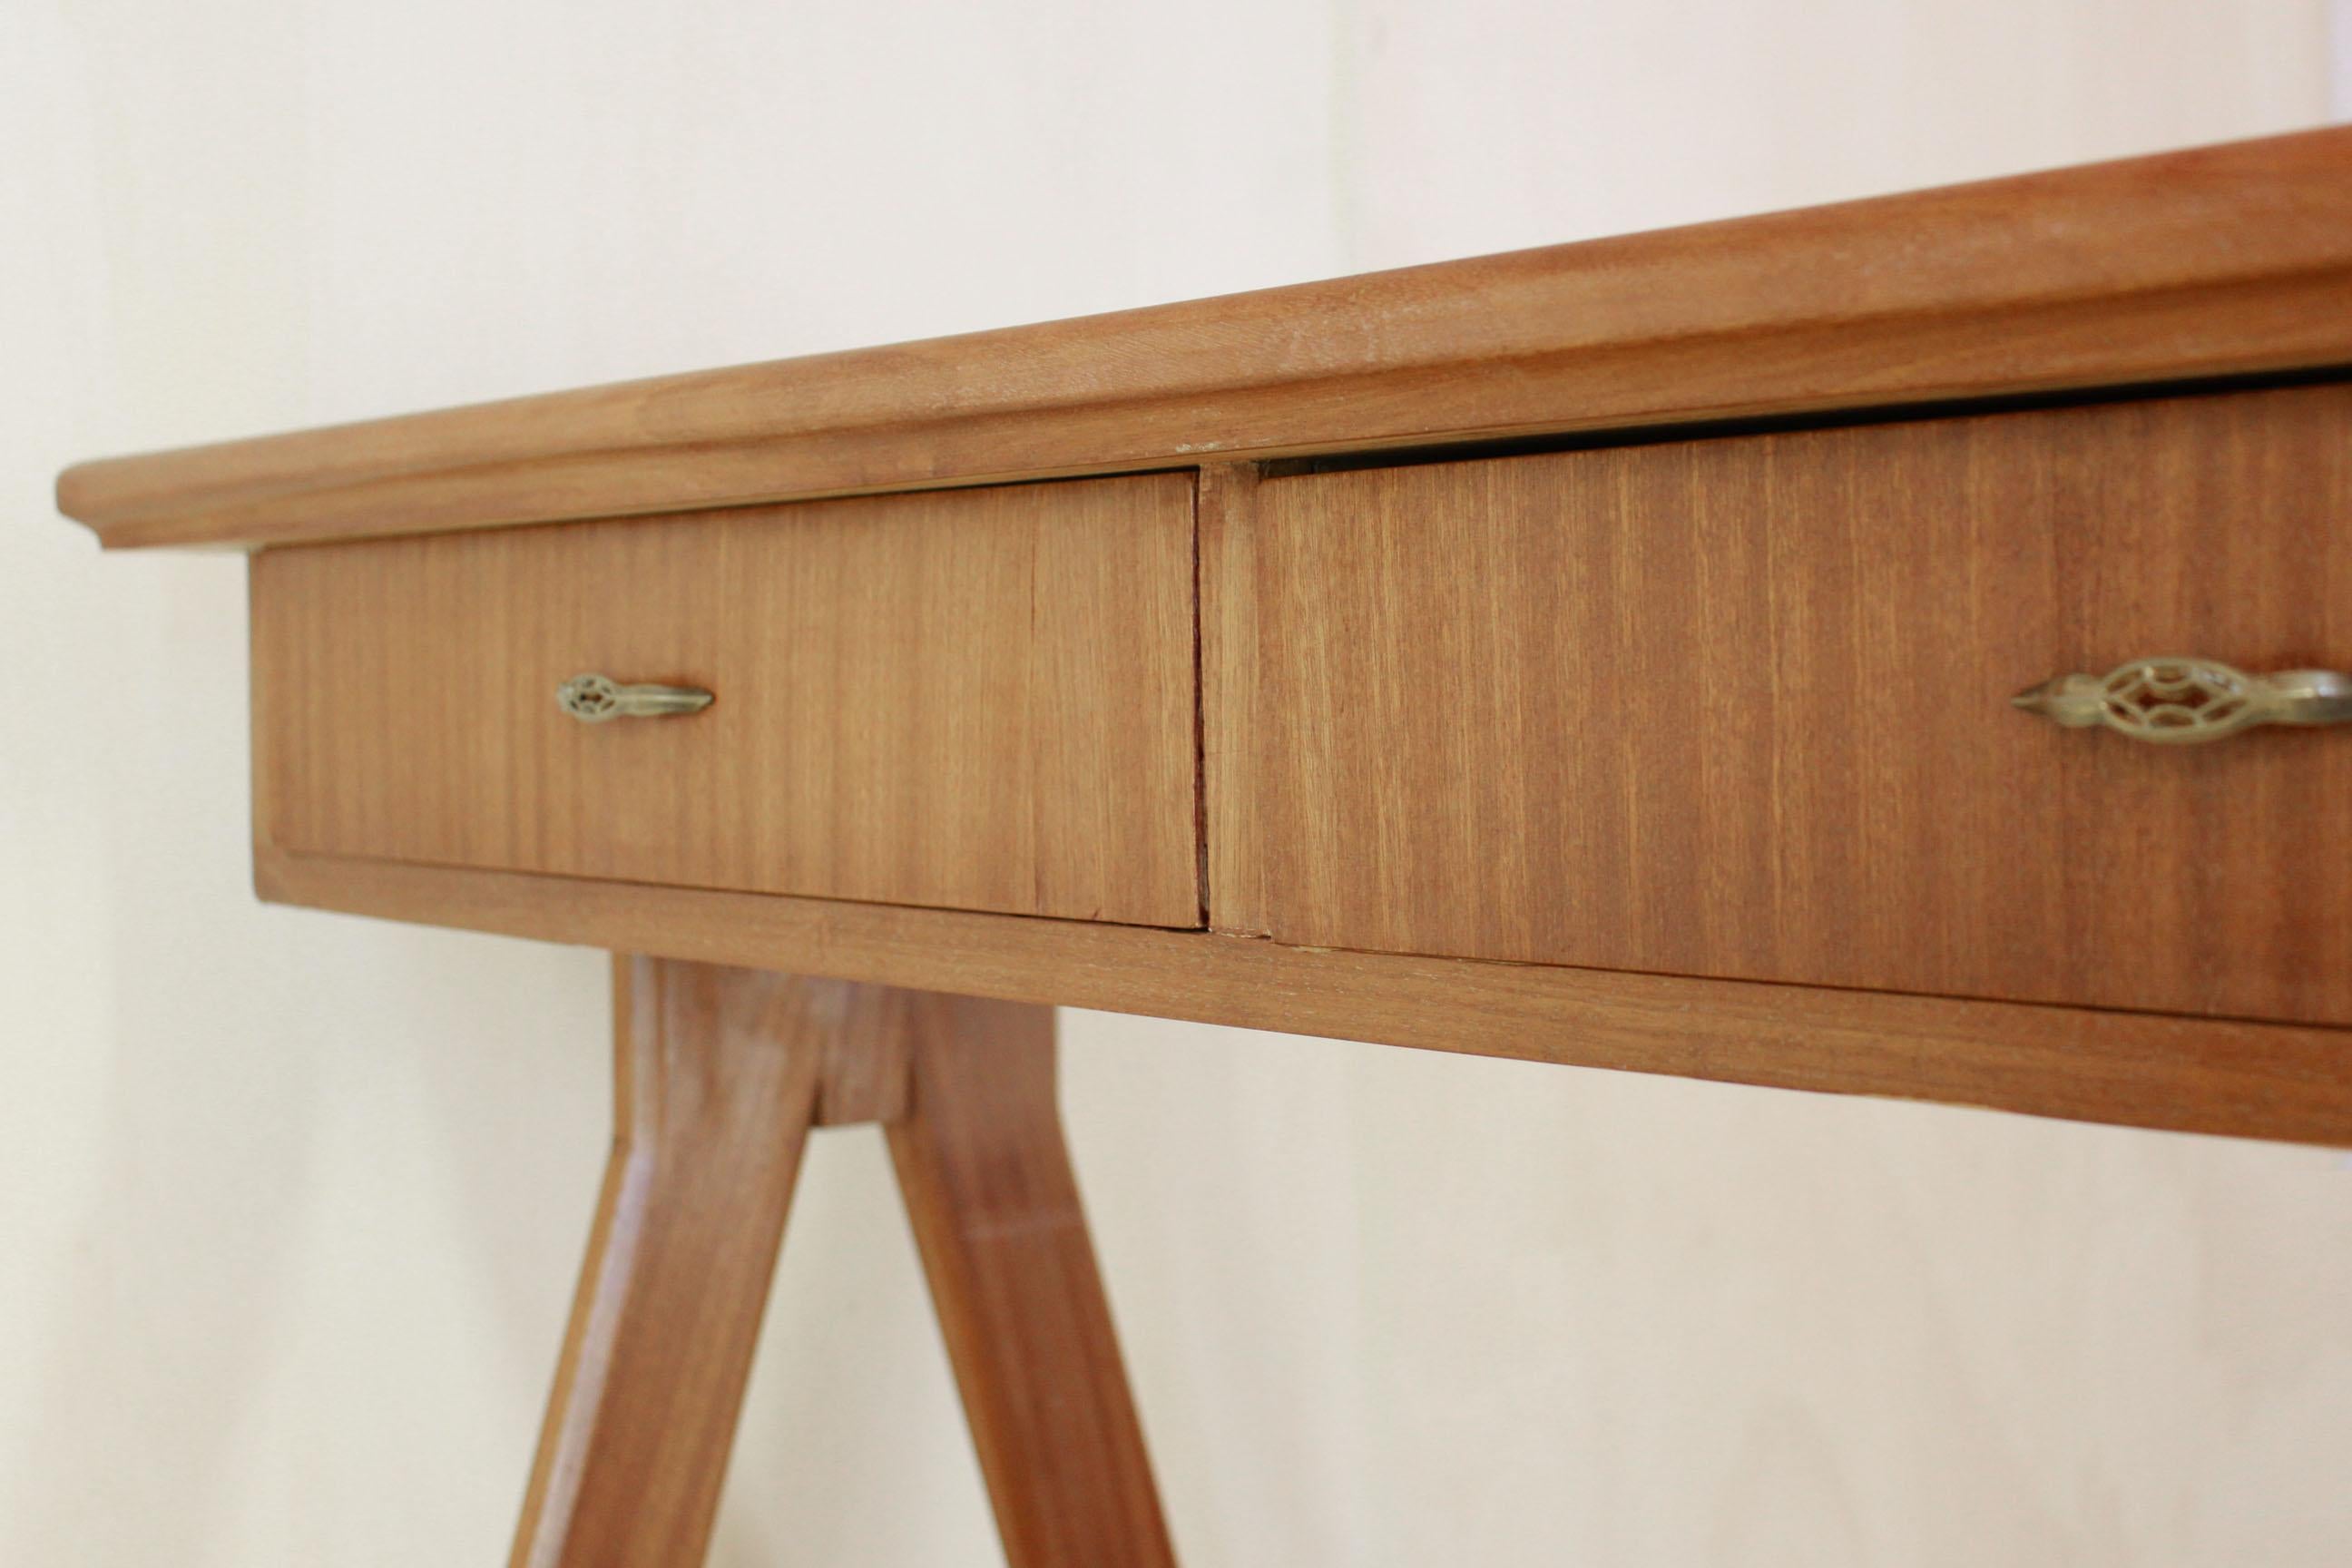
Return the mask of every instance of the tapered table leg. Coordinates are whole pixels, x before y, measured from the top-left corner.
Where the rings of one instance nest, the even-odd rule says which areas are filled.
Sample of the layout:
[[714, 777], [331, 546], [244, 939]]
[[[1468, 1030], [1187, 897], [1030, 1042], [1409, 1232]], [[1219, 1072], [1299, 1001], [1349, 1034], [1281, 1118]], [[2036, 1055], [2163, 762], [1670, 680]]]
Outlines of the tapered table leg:
[[511, 1561], [516, 1568], [695, 1568], [706, 1551], [805, 1136], [813, 1124], [884, 1122], [1012, 1568], [1153, 1568], [1173, 1563], [1055, 1112], [1052, 1010], [650, 959], [617, 961], [615, 1142]]
[[616, 967], [614, 1143], [512, 1556], [512, 1568], [690, 1568], [703, 1558], [806, 1132], [816, 1113], [824, 1033], [811, 1024], [807, 985], [788, 977], [648, 959], [621, 959]]
[[911, 1033], [912, 1094], [907, 1117], [887, 1129], [890, 1147], [957, 1377], [1011, 1568], [1160, 1568], [1174, 1562], [1057, 1115], [1054, 1013], [1047, 1007], [929, 994], [915, 1005]]

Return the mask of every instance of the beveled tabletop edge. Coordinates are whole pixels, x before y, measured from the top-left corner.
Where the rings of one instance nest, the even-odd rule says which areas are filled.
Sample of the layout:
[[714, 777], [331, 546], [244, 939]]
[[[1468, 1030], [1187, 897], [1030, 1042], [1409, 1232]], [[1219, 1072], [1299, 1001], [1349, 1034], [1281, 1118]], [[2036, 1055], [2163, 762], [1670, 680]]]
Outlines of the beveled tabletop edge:
[[259, 545], [703, 509], [830, 495], [2181, 380], [2352, 363], [2352, 128], [2334, 128], [1878, 198], [998, 331], [625, 383], [77, 465], [58, 477], [57, 504], [111, 547]]

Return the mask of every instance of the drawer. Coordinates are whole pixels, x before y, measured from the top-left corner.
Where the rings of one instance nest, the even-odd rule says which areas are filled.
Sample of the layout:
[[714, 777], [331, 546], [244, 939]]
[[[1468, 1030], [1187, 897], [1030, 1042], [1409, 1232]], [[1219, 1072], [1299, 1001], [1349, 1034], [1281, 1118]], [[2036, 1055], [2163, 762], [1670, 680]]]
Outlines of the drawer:
[[2254, 729], [2204, 745], [2153, 745], [2017, 711], [2011, 695], [2061, 672], [2101, 673], [2145, 655], [2201, 655], [2249, 671], [2352, 668], [2352, 391], [2332, 385], [1270, 479], [1260, 487], [1255, 550], [1257, 889], [1271, 935], [1296, 943], [2118, 1007], [2352, 1024], [2352, 729]]
[[[1181, 474], [845, 500], [653, 520], [504, 530], [265, 551], [252, 565], [257, 831], [282, 851], [1172, 926], [1198, 925], [1192, 479]], [[583, 722], [558, 709], [558, 685], [583, 672], [710, 689], [716, 700], [699, 713]]]

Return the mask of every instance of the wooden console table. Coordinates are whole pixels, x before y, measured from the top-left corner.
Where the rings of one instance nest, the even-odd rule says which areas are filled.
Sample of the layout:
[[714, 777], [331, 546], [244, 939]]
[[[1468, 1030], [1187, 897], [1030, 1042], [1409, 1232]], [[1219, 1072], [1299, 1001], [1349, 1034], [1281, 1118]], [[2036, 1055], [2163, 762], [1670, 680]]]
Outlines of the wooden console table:
[[519, 1564], [681, 1564], [702, 1554], [807, 1127], [885, 1123], [1010, 1559], [1023, 1567], [1165, 1563], [1171, 1557], [1055, 1111], [1054, 1003], [1444, 1049], [2264, 1138], [2352, 1143], [2352, 131], [2327, 132], [1055, 324], [643, 382], [76, 467], [58, 500], [111, 547], [228, 545], [250, 550], [256, 882], [265, 900], [607, 948], [618, 952], [616, 1142], [514, 1554]]

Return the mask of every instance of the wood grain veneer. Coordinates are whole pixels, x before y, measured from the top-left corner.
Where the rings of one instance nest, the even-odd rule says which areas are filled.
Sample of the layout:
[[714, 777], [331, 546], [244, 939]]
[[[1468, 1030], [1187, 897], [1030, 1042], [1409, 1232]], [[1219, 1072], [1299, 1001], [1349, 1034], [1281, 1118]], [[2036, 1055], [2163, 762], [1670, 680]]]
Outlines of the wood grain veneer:
[[2352, 363], [2352, 130], [2332, 130], [1027, 328], [602, 387], [80, 466], [59, 477], [58, 504], [111, 546], [266, 543], [673, 510], [860, 490], [909, 488], [1537, 432], [1889, 404]]
[[2352, 1144], [2352, 1031], [1591, 970], [1305, 949], [1235, 936], [297, 856], [265, 850], [257, 858], [257, 890], [269, 901], [542, 940], [1021, 1001], [1057, 1004], [1408, 1047], [1814, 1090], [1936, 1100], [2077, 1120], [2344, 1146]]
[[[1171, 925], [1198, 925], [1192, 478], [1164, 475], [832, 502], [680, 519], [657, 527], [606, 523], [262, 552], [251, 566], [258, 833], [293, 850]], [[556, 685], [580, 671], [709, 687], [718, 701], [693, 717], [582, 724], [556, 708]]]
[[1051, 1006], [927, 994], [912, 1000], [908, 1018], [911, 1093], [908, 1114], [887, 1127], [889, 1147], [1011, 1568], [1174, 1568], [1175, 1563], [1059, 1120], [1054, 1012]]
[[[618, 961], [614, 1145], [512, 1559], [517, 1568], [698, 1563], [705, 1551], [803, 1142], [812, 1125], [883, 1122], [1012, 1568], [1167, 1568], [1173, 1559], [1055, 1107], [1054, 1005], [1787, 1088], [1913, 1098], [2146, 1127], [2352, 1145], [2352, 734], [2256, 732], [2206, 751], [2152, 751], [2011, 712], [2017, 688], [2145, 655], [2206, 654], [2253, 669], [2352, 664], [2352, 128], [1038, 327], [688, 375], [75, 467], [57, 496], [108, 545], [259, 545], [252, 569], [257, 889], [265, 900], [642, 953]], [[583, 727], [555, 709], [557, 683], [583, 671], [715, 689], [697, 717]], [[1926, 407], [2091, 391], [2144, 401], [1899, 424]], [[1440, 445], [1612, 431], [1567, 452], [1414, 465]], [[1728, 437], [1725, 420], [1865, 410], [1873, 425]]]
[[510, 1568], [651, 1568], [700, 1562], [709, 1538], [805, 1140], [818, 1100], [835, 1003], [853, 986], [639, 958], [616, 963], [614, 1141], [513, 1551]]
[[1053, 1009], [667, 959], [616, 958], [614, 1142], [513, 1552], [512, 1568], [669, 1568], [700, 1562], [708, 1542], [805, 1139], [814, 1125], [883, 1121], [1012, 1568], [1168, 1568], [1174, 1562], [1058, 1119]]
[[2199, 653], [2255, 670], [2352, 665], [2352, 386], [2328, 386], [1265, 479], [1256, 489], [1255, 665], [1211, 689], [1256, 679], [1254, 791], [1266, 930], [1301, 944], [2337, 1024], [2352, 1016], [2352, 733], [2261, 730], [2206, 747], [2161, 748], [2054, 726], [2011, 710], [2009, 695], [2046, 677], [2158, 654]]
[[1213, 928], [1244, 934], [1265, 933], [1260, 801], [1256, 782], [1258, 679], [1255, 500], [1259, 470], [1253, 465], [1216, 465], [1201, 469], [1198, 492], [1200, 666], [1206, 898]]

